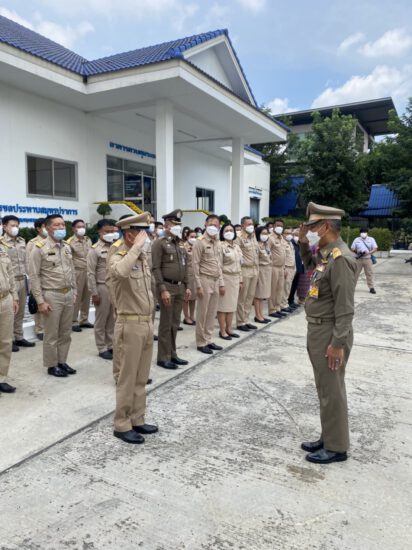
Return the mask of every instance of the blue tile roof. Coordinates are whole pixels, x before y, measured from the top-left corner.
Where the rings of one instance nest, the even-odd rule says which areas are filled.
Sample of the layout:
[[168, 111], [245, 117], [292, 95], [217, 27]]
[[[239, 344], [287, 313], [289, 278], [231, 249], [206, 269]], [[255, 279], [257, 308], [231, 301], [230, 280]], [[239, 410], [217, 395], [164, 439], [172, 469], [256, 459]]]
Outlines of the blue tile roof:
[[358, 215], [368, 217], [391, 216], [394, 209], [400, 206], [399, 200], [394, 192], [389, 187], [384, 184], [374, 184], [371, 188], [370, 195], [367, 208], [360, 212]]

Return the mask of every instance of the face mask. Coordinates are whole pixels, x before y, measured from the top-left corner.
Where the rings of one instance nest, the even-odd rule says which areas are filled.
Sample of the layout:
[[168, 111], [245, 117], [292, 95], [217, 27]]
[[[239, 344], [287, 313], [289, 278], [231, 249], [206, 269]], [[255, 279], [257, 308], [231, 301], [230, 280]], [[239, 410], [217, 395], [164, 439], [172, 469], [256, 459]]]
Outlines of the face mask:
[[48, 233], [46, 229], [42, 229], [41, 232], [41, 236], [45, 238], [48, 236]]
[[80, 228], [75, 230], [77, 236], [79, 237], [83, 237], [85, 235], [86, 231], [86, 229], [84, 228]]
[[11, 237], [17, 237], [17, 236], [19, 232], [19, 227], [15, 227], [15, 226], [10, 229], [9, 233]]
[[271, 227], [268, 229], [269, 233], [273, 233], [274, 231], [273, 227]]
[[283, 227], [279, 226], [277, 226], [274, 228], [274, 232], [279, 235], [281, 235], [283, 232]]
[[165, 231], [163, 229], [159, 229], [156, 231], [159, 238], [164, 237], [165, 235]]
[[202, 235], [202, 232], [198, 232], [197, 235], [198, 238], [202, 237], [203, 233]]
[[102, 239], [106, 242], [111, 243], [118, 239], [115, 238], [116, 234], [117, 233], [107, 233], [102, 235]]
[[170, 229], [170, 233], [174, 236], [180, 238], [181, 238], [182, 234], [182, 230], [181, 226], [174, 226]]
[[235, 233], [231, 231], [228, 231], [224, 233], [224, 239], [229, 240], [233, 240], [235, 236]]
[[260, 238], [261, 242], [267, 242], [267, 241], [269, 237], [268, 235], [261, 235]]
[[289, 234], [290, 235], [286, 235], [285, 237], [286, 241], [290, 241], [288, 242], [292, 241], [293, 237], [293, 236]]
[[207, 234], [211, 237], [215, 237], [218, 234], [219, 230], [214, 226], [208, 226], [206, 229]]
[[114, 235], [114, 241], [117, 241], [120, 237], [120, 232], [115, 232]]
[[293, 236], [293, 241], [294, 239], [295, 243], [298, 243], [299, 241], [299, 237], [297, 236]]
[[320, 237], [317, 231], [314, 232], [309, 230], [306, 235], [307, 238], [310, 246], [315, 246], [319, 243], [320, 239]]
[[362, 233], [360, 233], [360, 235], [362, 239], [366, 239], [368, 234], [364, 232]]
[[238, 238], [241, 237], [242, 233], [241, 231], [236, 231], [236, 234]]
[[197, 239], [195, 238], [189, 238], [188, 240], [189, 244], [193, 246]]
[[153, 223], [152, 222], [149, 226], [149, 232], [152, 233], [155, 231], [155, 224]]
[[63, 240], [66, 236], [66, 229], [56, 229], [58, 230], [54, 230], [53, 235], [56, 240]]
[[254, 227], [251, 225], [250, 225], [246, 227], [245, 230], [249, 235], [253, 233], [254, 231]]

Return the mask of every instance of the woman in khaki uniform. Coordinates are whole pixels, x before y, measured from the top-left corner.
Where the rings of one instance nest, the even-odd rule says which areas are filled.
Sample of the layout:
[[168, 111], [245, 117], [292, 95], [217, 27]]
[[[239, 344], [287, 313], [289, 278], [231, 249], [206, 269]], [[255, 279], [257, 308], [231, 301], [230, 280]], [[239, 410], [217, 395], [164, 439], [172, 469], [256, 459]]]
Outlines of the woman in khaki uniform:
[[239, 338], [238, 334], [232, 332], [232, 324], [233, 316], [237, 309], [239, 293], [242, 283], [241, 259], [242, 255], [240, 248], [235, 241], [236, 239], [236, 233], [234, 227], [230, 224], [226, 224], [221, 228], [220, 235], [222, 254], [222, 267], [224, 283], [226, 290], [224, 296], [219, 296], [218, 309], [217, 315], [220, 329], [219, 336], [225, 340], [230, 340], [233, 338]]
[[187, 263], [188, 283], [188, 287], [191, 292], [191, 296], [190, 300], [185, 300], [183, 305], [183, 309], [184, 319], [183, 323], [187, 325], [195, 325], [196, 323], [194, 319], [195, 314], [196, 296], [196, 287], [194, 277], [192, 259], [192, 252], [193, 246], [197, 239], [197, 234], [195, 230], [189, 230], [186, 234], [186, 237], [184, 245], [187, 252]]
[[270, 323], [271, 321], [263, 316], [263, 301], [269, 299], [271, 294], [272, 262], [270, 247], [268, 242], [269, 236], [269, 230], [263, 226], [256, 229], [256, 238], [258, 242], [259, 254], [259, 275], [255, 295], [254, 305], [255, 309], [255, 322], [263, 324]]

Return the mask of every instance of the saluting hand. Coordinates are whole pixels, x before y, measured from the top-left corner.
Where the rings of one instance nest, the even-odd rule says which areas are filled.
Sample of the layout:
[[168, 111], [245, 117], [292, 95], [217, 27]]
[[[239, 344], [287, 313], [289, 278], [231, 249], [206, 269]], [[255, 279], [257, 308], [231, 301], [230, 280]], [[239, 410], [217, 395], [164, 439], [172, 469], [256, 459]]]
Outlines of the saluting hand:
[[165, 290], [161, 292], [161, 298], [164, 305], [167, 306], [167, 307], [171, 305], [171, 297], [170, 293], [166, 290]]
[[135, 245], [139, 247], [142, 247], [145, 243], [147, 236], [146, 232], [141, 230], [141, 231], [138, 232], [134, 240], [133, 245]]
[[308, 244], [309, 242], [306, 236], [308, 229], [308, 227], [303, 224], [301, 224], [299, 230], [299, 242]]
[[336, 348], [329, 345], [326, 351], [326, 355], [324, 356], [328, 358], [328, 368], [333, 371], [338, 370], [338, 368], [342, 366], [344, 361], [344, 352], [343, 348]]

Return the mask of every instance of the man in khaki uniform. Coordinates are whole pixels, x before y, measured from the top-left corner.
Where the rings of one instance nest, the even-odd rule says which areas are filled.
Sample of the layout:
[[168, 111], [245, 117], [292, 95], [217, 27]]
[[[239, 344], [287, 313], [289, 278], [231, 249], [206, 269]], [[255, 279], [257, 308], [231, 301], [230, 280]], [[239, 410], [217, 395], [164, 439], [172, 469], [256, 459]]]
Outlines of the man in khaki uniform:
[[163, 216], [166, 235], [156, 240], [152, 247], [152, 265], [160, 307], [160, 318], [158, 334], [158, 348], [157, 365], [167, 369], [176, 369], [180, 365], [187, 365], [188, 361], [182, 359], [177, 356], [176, 345], [176, 338], [185, 298], [190, 299], [191, 294], [188, 288], [187, 261], [187, 253], [183, 241], [181, 240], [182, 234], [181, 210], [177, 210]]
[[[308, 324], [307, 345], [309, 357], [313, 367], [320, 407], [320, 415], [322, 431], [318, 441], [302, 443], [302, 448], [309, 453], [306, 457], [308, 461], [323, 464], [346, 460], [349, 443], [349, 435], [345, 381], [345, 370], [353, 342], [352, 322], [354, 314], [354, 301], [356, 262], [351, 252], [340, 236], [341, 217], [345, 214], [343, 210], [309, 203], [307, 208], [308, 222], [302, 225], [299, 236], [301, 256], [306, 269], [313, 270], [310, 287], [305, 305]], [[317, 257], [312, 256], [310, 246], [319, 246]]]
[[286, 250], [286, 242], [283, 238], [283, 229], [284, 225], [282, 220], [276, 220], [274, 226], [274, 230], [269, 239], [269, 244], [272, 260], [271, 296], [268, 302], [269, 316], [273, 318], [283, 318], [288, 314], [281, 311], [281, 303], [283, 298], [285, 274]]
[[224, 296], [225, 290], [222, 269], [222, 256], [221, 245], [219, 238], [220, 221], [218, 217], [212, 214], [207, 217], [205, 223], [205, 235], [194, 243], [192, 251], [192, 259], [194, 278], [197, 291], [196, 332], [196, 341], [197, 349], [203, 353], [208, 354], [213, 354], [213, 351], [218, 351], [224, 349], [211, 341], [215, 321], [217, 313], [219, 295]]
[[17, 389], [6, 382], [10, 364], [12, 349], [12, 345], [14, 316], [18, 309], [18, 295], [14, 278], [13, 267], [6, 248], [0, 243], [0, 393], [12, 393]]
[[144, 442], [143, 435], [158, 432], [157, 426], [145, 424], [146, 394], [145, 387], [150, 370], [153, 347], [153, 323], [152, 319], [153, 299], [151, 288], [151, 274], [143, 251], [146, 239], [146, 234], [150, 221], [150, 213], [146, 212], [141, 215], [133, 215], [118, 221], [117, 226], [123, 230], [123, 239], [118, 240], [112, 247], [108, 262], [107, 283], [110, 289], [116, 316], [113, 347], [114, 361], [118, 374], [116, 388], [116, 407], [114, 419], [114, 436], [128, 443], [138, 444]]
[[254, 230], [253, 220], [246, 216], [241, 219], [241, 233], [237, 241], [242, 253], [241, 267], [243, 284], [240, 288], [238, 301], [237, 314], [237, 329], [244, 332], [248, 332], [258, 328], [249, 322], [249, 317], [253, 302], [254, 302], [259, 274], [259, 249]]
[[88, 254], [87, 263], [88, 289], [91, 295], [93, 303], [95, 307], [95, 319], [94, 328], [95, 340], [98, 351], [99, 357], [108, 360], [113, 360], [114, 311], [110, 298], [109, 291], [106, 284], [107, 260], [109, 250], [117, 234], [117, 229], [112, 220], [102, 219], [97, 222], [97, 231], [100, 239], [93, 245]]
[[76, 297], [76, 282], [71, 250], [70, 246], [63, 240], [66, 234], [64, 219], [58, 214], [45, 217], [45, 226], [49, 236], [43, 241], [38, 241], [30, 254], [29, 265], [29, 273], [33, 295], [37, 302], [39, 313], [44, 316], [43, 362], [48, 374], [57, 377], [66, 377], [77, 372], [66, 363], [71, 341], [71, 324], [73, 312], [73, 307]]
[[14, 318], [14, 342], [12, 350], [16, 352], [21, 347], [34, 347], [36, 343], [27, 341], [24, 337], [23, 323], [24, 319], [25, 307], [27, 299], [27, 276], [26, 253], [26, 244], [24, 239], [18, 236], [20, 223], [19, 218], [13, 215], [9, 215], [2, 218], [3, 230], [3, 234], [1, 241], [9, 256], [12, 263], [18, 296], [19, 308]]
[[76, 332], [81, 332], [83, 328], [93, 328], [93, 326], [88, 320], [90, 304], [90, 294], [87, 281], [87, 259], [88, 253], [92, 245], [91, 240], [85, 235], [86, 231], [85, 221], [79, 219], [72, 222], [72, 228], [74, 233], [67, 241], [71, 248], [76, 277], [77, 293], [77, 297], [73, 311], [73, 325], [72, 330]]
[[[27, 267], [29, 264], [30, 254], [37, 242], [41, 242], [47, 238], [48, 234], [45, 228], [45, 222], [44, 218], [38, 218], [34, 224], [34, 228], [37, 233], [36, 237], [35, 237], [28, 242], [26, 246], [26, 251]], [[41, 342], [43, 339], [43, 334], [44, 330], [43, 321], [43, 316], [38, 312], [34, 314], [35, 332], [37, 337]]]
[[296, 266], [295, 253], [292, 242], [293, 238], [292, 231], [294, 230], [290, 227], [284, 229], [282, 236], [285, 241], [285, 260], [284, 283], [284, 287], [282, 300], [281, 305], [281, 312], [286, 313], [290, 313], [294, 310], [289, 306], [289, 302], [288, 302], [293, 280], [296, 272]]

